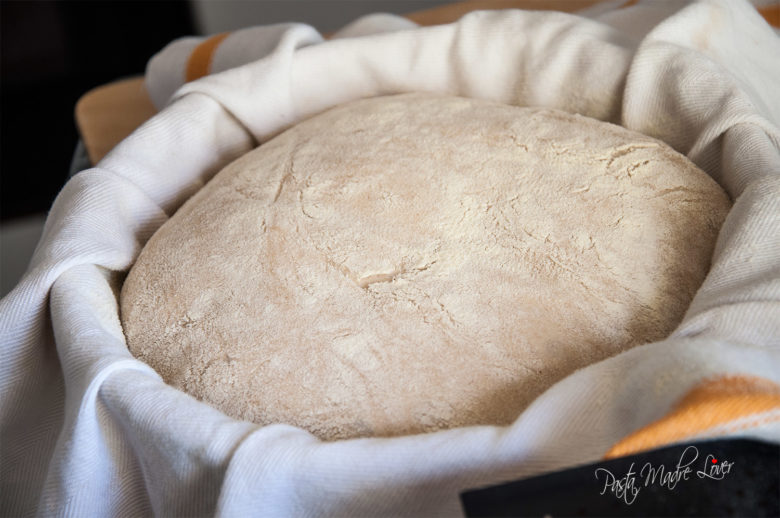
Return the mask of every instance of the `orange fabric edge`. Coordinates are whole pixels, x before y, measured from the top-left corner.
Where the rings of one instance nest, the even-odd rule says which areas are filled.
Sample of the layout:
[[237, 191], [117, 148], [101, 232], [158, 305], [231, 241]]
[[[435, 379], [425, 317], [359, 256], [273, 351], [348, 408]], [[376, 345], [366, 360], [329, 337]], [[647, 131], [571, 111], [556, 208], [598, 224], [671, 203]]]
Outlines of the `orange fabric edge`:
[[757, 7], [757, 10], [766, 21], [772, 26], [776, 28], [780, 28], [780, 2], [770, 5], [761, 7]]
[[[605, 455], [605, 459], [618, 457], [680, 441], [698, 434], [708, 429], [745, 417], [780, 409], [780, 386], [767, 379], [751, 376], [725, 376], [706, 380], [692, 389], [662, 418], [626, 436], [610, 448]], [[780, 421], [780, 415], [760, 417], [758, 423]], [[757, 423], [744, 426], [753, 426]]]
[[210, 73], [210, 68], [213, 57], [216, 50], [223, 40], [231, 34], [227, 32], [209, 37], [199, 44], [192, 52], [187, 62], [185, 74], [185, 81], [189, 82], [205, 76]]

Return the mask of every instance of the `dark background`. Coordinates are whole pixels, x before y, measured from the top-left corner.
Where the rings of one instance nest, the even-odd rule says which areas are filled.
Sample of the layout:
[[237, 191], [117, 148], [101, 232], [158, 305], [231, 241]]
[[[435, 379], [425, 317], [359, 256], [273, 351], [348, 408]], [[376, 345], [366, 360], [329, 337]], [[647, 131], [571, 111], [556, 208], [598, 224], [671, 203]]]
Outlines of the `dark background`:
[[66, 178], [77, 141], [77, 134], [73, 115], [76, 102], [88, 90], [121, 77], [142, 74], [148, 59], [174, 38], [196, 33], [190, 6], [186, 1], [0, 1], [0, 54], [1, 62], [0, 85], [0, 217], [4, 220], [47, 211]]
[[77, 100], [91, 89], [121, 78], [143, 74], [148, 59], [175, 38], [188, 35], [209, 34], [255, 25], [292, 21], [308, 23], [324, 33], [332, 32], [364, 14], [375, 12], [408, 13], [448, 3], [455, 0], [112, 0], [97, 1], [71, 0], [47, 1], [24, 0], [0, 0], [0, 96], [0, 158], [0, 218], [4, 221], [47, 211], [66, 179], [77, 141], [74, 111]]

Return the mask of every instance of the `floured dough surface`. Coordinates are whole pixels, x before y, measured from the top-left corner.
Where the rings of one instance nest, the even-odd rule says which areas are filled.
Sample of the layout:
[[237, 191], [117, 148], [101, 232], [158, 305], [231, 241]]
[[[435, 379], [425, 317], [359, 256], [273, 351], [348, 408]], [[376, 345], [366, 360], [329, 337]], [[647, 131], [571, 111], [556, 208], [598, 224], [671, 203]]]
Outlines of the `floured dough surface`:
[[131, 353], [154, 367], [167, 382], [239, 419], [300, 426], [327, 440], [364, 436], [393, 436], [473, 424], [510, 424], [537, 395], [574, 370], [640, 344], [660, 339], [675, 329], [707, 271], [717, 233], [731, 205], [726, 195], [704, 172], [658, 141], [603, 122], [551, 110], [513, 107], [487, 101], [419, 94], [367, 99], [341, 106], [299, 124], [228, 166], [178, 211], [147, 243], [123, 286], [120, 313]]

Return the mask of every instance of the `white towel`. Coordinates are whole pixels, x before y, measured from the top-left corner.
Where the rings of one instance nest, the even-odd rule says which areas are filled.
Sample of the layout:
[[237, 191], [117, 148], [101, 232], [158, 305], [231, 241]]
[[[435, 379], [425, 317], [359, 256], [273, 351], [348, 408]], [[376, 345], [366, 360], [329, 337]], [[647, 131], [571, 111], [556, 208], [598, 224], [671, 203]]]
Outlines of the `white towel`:
[[[292, 44], [298, 47], [323, 42], [321, 35], [311, 27], [303, 24], [285, 23], [265, 26], [256, 26], [206, 37], [188, 37], [175, 40], [152, 58], [147, 65], [145, 86], [155, 106], [159, 109], [163, 108], [182, 85], [208, 74], [221, 72], [262, 58], [274, 52], [277, 47]], [[381, 13], [376, 13], [364, 16], [350, 23], [332, 35], [330, 39], [350, 38], [417, 28], [416, 24], [402, 17]]]
[[[603, 13], [590, 18], [553, 12], [472, 12], [454, 24], [321, 41], [313, 29], [299, 25], [269, 30], [265, 57], [180, 87], [168, 107], [115, 148], [97, 167], [77, 174], [57, 197], [26, 276], [0, 304], [0, 513], [87, 516], [143, 515], [458, 515], [458, 491], [510, 478], [538, 474], [662, 444], [719, 436], [746, 436], [780, 443], [780, 45], [777, 35], [748, 2], [731, 0], [704, 0], [688, 3], [663, 3], [665, 10], [642, 2], [617, 14]], [[356, 98], [419, 90], [486, 98], [513, 104], [552, 107], [611, 121], [664, 140], [698, 164], [736, 200], [720, 234], [710, 272], [678, 329], [667, 340], [641, 346], [576, 372], [546, 391], [508, 427], [471, 427], [391, 439], [361, 439], [323, 443], [304, 431], [287, 425], [260, 426], [234, 420], [164, 384], [156, 373], [128, 353], [119, 321], [116, 296], [123, 277], [146, 240], [182, 202], [228, 162], [292, 124], [329, 107]]]

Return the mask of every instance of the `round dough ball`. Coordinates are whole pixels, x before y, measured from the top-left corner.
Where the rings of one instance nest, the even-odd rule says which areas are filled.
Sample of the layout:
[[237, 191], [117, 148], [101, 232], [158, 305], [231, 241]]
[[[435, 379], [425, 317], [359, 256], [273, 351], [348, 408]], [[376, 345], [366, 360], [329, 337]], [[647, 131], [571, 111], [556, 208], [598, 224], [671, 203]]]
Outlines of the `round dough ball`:
[[711, 178], [663, 143], [614, 125], [553, 110], [515, 107], [488, 101], [423, 94], [408, 94], [363, 100], [340, 106], [295, 126], [227, 166], [152, 236], [127, 278], [121, 294], [121, 317], [131, 353], [156, 369], [167, 382], [234, 417], [263, 424], [286, 423], [304, 428], [323, 439], [403, 435], [468, 425], [511, 423], [534, 398], [571, 372], [637, 345], [662, 339], [676, 327], [707, 272], [717, 233], [731, 205], [727, 196]]

